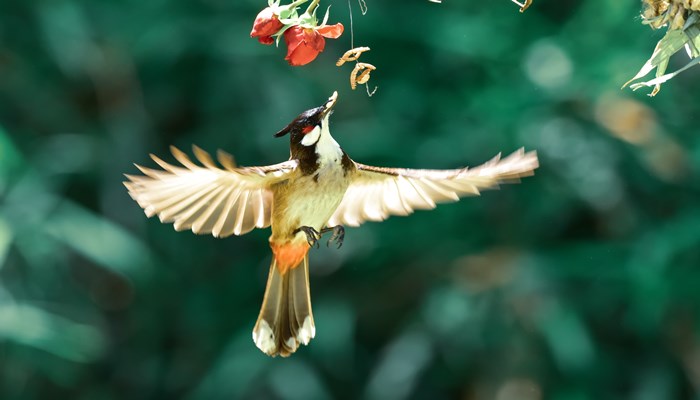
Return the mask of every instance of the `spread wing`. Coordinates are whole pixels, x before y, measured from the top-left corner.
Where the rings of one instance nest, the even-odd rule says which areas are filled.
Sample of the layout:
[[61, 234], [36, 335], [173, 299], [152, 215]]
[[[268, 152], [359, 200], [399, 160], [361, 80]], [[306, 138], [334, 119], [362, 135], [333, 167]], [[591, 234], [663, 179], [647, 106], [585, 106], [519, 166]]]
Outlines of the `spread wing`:
[[285, 179], [297, 166], [297, 160], [291, 160], [275, 165], [259, 167], [236, 167], [232, 157], [220, 150], [216, 155], [223, 168], [219, 167], [208, 153], [193, 145], [194, 154], [201, 166], [193, 162], [186, 154], [171, 145], [171, 153], [182, 166], [174, 166], [151, 154], [151, 157], [163, 170], [151, 169], [136, 165], [144, 175], [125, 175], [130, 181], [124, 183], [130, 195], [144, 210], [148, 218], [157, 214], [162, 222], [174, 222], [174, 228], [179, 231], [189, 229], [198, 234], [212, 234], [216, 237], [245, 234], [255, 228], [263, 228], [270, 225], [272, 194], [269, 188], [272, 183]]
[[475, 195], [479, 195], [481, 190], [497, 188], [501, 183], [517, 183], [520, 177], [533, 175], [538, 165], [537, 155], [535, 151], [525, 153], [522, 148], [505, 158], [501, 159], [500, 154], [484, 164], [476, 167], [448, 170], [430, 170], [387, 168], [376, 167], [355, 163], [356, 170], [351, 183], [344, 196], [341, 203], [329, 221], [328, 226], [342, 225], [357, 226], [366, 221], [381, 221], [392, 215], [407, 216], [417, 209], [434, 209], [437, 203], [458, 201], [460, 197]]

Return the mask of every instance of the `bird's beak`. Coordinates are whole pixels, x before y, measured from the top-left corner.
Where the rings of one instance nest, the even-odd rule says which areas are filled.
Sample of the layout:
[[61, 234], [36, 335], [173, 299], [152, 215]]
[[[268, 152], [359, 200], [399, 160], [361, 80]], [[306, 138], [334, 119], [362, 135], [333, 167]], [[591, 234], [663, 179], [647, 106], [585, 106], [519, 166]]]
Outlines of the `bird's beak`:
[[282, 137], [289, 133], [293, 124], [293, 122], [287, 126], [273, 135], [273, 136], [278, 138], [281, 137]]
[[274, 133], [274, 137], [281, 137], [289, 133], [295, 125], [300, 117], [304, 115], [304, 114], [316, 116], [320, 114], [320, 120], [319, 122], [323, 120], [329, 115], [337, 100], [337, 91], [334, 91], [332, 95], [325, 104], [315, 108], [307, 111], [298, 117], [287, 126], [275, 134]]
[[336, 103], [338, 95], [336, 90], [333, 93], [326, 103], [322, 106], [324, 109], [322, 112], [322, 118], [325, 118], [332, 110], [332, 109]]

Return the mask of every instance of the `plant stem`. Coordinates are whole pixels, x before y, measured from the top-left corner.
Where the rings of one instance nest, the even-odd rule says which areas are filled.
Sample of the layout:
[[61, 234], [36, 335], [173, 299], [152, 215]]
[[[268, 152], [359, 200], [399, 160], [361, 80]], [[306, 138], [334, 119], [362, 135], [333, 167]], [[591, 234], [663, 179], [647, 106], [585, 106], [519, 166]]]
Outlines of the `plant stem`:
[[305, 14], [312, 15], [317, 7], [320, 1], [321, 0], [313, 0], [305, 12]]
[[301, 5], [302, 4], [306, 3], [309, 0], [297, 0], [286, 6], [289, 7], [291, 10], [291, 8], [295, 8]]

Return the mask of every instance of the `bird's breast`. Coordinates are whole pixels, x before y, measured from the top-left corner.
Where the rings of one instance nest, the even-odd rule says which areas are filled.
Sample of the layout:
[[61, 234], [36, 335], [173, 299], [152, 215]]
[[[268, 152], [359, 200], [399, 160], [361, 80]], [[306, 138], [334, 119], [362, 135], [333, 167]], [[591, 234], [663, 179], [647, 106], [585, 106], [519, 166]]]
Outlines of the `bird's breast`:
[[[350, 183], [349, 174], [344, 171], [342, 164], [342, 156], [325, 160], [319, 158], [318, 167], [313, 173], [293, 178], [273, 189], [272, 241], [294, 238], [292, 232], [301, 226], [309, 226], [319, 231], [324, 227], [340, 203]], [[303, 234], [299, 232], [298, 237], [302, 238]]]

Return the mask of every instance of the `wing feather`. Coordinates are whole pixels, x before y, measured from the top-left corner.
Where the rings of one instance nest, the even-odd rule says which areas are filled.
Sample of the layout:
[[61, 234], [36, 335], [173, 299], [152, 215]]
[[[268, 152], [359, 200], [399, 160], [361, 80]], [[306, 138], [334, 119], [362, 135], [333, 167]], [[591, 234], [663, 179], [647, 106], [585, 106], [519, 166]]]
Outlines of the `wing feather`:
[[192, 229], [203, 234], [208, 234], [213, 233], [214, 227], [223, 210], [225, 207], [227, 198], [231, 195], [231, 192], [236, 189], [232, 187], [226, 187], [220, 191], [216, 198], [212, 200], [212, 205], [204, 210], [196, 221], [192, 225]]
[[[186, 207], [182, 207], [179, 213], [175, 215], [174, 228], [178, 231], [191, 229], [201, 215], [207, 211], [214, 197], [221, 192], [225, 188], [222, 186], [214, 186], [212, 190], [208, 191], [206, 195], [196, 196], [197, 200]], [[194, 194], [192, 197], [195, 198]]]
[[176, 230], [190, 229], [196, 234], [212, 234], [217, 237], [244, 234], [255, 228], [263, 228], [269, 226], [272, 197], [271, 185], [287, 178], [297, 167], [297, 161], [293, 160], [269, 166], [251, 167], [236, 167], [233, 157], [222, 151], [217, 152], [218, 160], [222, 167], [218, 166], [211, 155], [197, 146], [193, 146], [193, 152], [196, 159], [201, 165], [196, 163], [180, 150], [172, 146], [170, 150], [180, 165], [173, 165], [152, 154], [150, 156], [161, 169], [156, 169], [135, 165], [144, 175], [125, 175], [128, 181], [124, 183], [133, 199], [143, 208], [148, 217], [158, 215], [162, 222], [173, 222]]
[[417, 209], [434, 209], [438, 203], [458, 201], [461, 197], [479, 195], [484, 190], [498, 188], [499, 184], [519, 182], [519, 178], [532, 175], [534, 170], [539, 166], [536, 151], [525, 152], [523, 148], [519, 150], [502, 159], [500, 153], [482, 165], [472, 168], [466, 168], [447, 170], [429, 170], [374, 167], [356, 163], [352, 182], [347, 190], [341, 203], [329, 221], [328, 226], [340, 225], [357, 226], [366, 221], [381, 221], [392, 215], [409, 215]]
[[437, 203], [458, 201], [459, 197], [452, 191], [448, 190], [444, 188], [437, 182], [435, 182], [425, 177], [421, 177], [416, 180], [419, 185], [427, 191], [432, 200]]
[[242, 191], [238, 188], [234, 188], [234, 190], [228, 199], [220, 217], [217, 222], [212, 233], [216, 237], [226, 237], [232, 235], [235, 223], [235, 219], [237, 214], [236, 205]]
[[193, 197], [193, 192], [197, 195], [206, 195], [211, 188], [193, 187], [180, 184], [181, 185], [164, 185], [161, 187], [153, 187], [154, 195], [146, 201], [142, 199], [136, 201], [144, 208], [149, 217], [158, 214], [161, 222], [172, 222], [173, 215], [177, 213], [184, 207], [186, 207], [199, 197]]
[[233, 156], [226, 152], [222, 150], [217, 150], [217, 158], [222, 166], [227, 170], [231, 172], [236, 172], [237, 167]]
[[161, 222], [173, 222], [178, 224], [179, 216], [181, 216], [190, 208], [196, 205], [197, 201], [202, 197], [207, 195], [217, 188], [213, 184], [205, 187], [184, 187], [175, 195], [170, 198], [165, 198], [162, 203], [157, 203], [152, 201], [150, 205], [152, 213], [158, 214]]
[[252, 210], [248, 205], [248, 200], [250, 196], [251, 191], [244, 191], [239, 198], [238, 202], [238, 206], [236, 212], [236, 218], [234, 223], [233, 232], [234, 235], [241, 235], [247, 232], [252, 229], [251, 222], [252, 218], [250, 216]]
[[272, 195], [269, 191], [263, 190], [258, 190], [258, 194], [257, 205], [255, 215], [255, 227], [262, 228], [270, 225], [271, 215], [271, 211], [270, 207], [267, 207], [268, 204], [272, 204]]
[[210, 155], [205, 151], [199, 147], [193, 144], [193, 152], [198, 161], [202, 164], [207, 168], [212, 169], [217, 169], [219, 168], [214, 161]]
[[354, 202], [348, 202], [346, 209], [350, 215], [351, 208], [353, 204], [362, 204], [361, 214], [355, 216], [354, 223], [358, 226], [363, 220], [380, 221], [386, 218], [385, 203], [375, 200], [380, 197], [383, 190], [382, 185], [374, 185], [369, 188], [369, 193], [364, 198], [362, 197], [363, 193], [360, 191], [354, 191], [350, 194], [357, 200]]
[[[406, 182], [412, 186], [417, 196], [415, 208], [420, 209], [430, 209], [435, 208], [436, 205], [434, 200], [428, 194], [425, 190], [420, 184], [420, 180], [406, 179]], [[418, 202], [418, 197], [423, 202]]]

